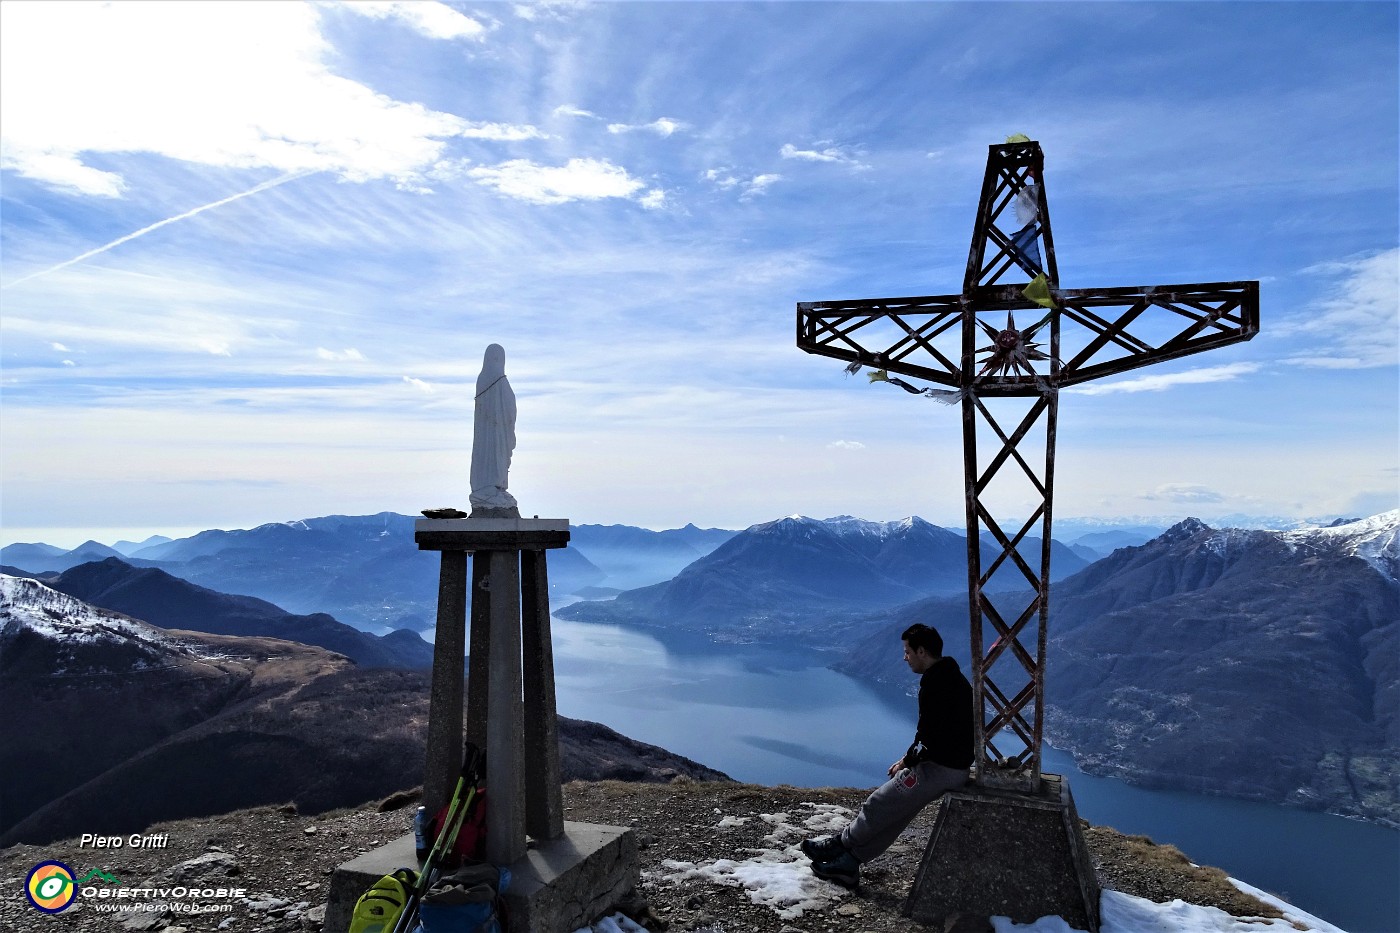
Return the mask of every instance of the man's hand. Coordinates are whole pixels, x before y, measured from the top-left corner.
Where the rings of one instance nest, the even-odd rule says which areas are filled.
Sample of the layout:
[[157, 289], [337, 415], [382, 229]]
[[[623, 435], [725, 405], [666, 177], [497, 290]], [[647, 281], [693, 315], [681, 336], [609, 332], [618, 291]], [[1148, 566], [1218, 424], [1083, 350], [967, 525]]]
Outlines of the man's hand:
[[905, 767], [903, 757], [890, 765], [887, 774], [889, 777], [893, 777], [896, 773]]

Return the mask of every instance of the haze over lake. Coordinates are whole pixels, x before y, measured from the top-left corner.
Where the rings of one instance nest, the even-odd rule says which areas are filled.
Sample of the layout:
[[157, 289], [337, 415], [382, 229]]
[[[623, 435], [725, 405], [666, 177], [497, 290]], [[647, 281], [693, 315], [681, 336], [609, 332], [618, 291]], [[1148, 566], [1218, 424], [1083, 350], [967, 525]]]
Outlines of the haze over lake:
[[[558, 702], [561, 715], [602, 722], [636, 739], [655, 743], [746, 781], [767, 784], [874, 787], [912, 739], [915, 719], [914, 698], [866, 684], [826, 668], [836, 657], [800, 645], [717, 645], [702, 636], [557, 620], [553, 623]], [[1338, 817], [1253, 802], [1174, 791], [1152, 791], [1081, 773], [1064, 751], [1045, 749], [1046, 770], [1068, 776], [1079, 814], [1090, 821], [1179, 846], [1192, 860], [1221, 867], [1235, 877], [1269, 891], [1353, 933], [1392, 933], [1400, 929], [1400, 832]]]

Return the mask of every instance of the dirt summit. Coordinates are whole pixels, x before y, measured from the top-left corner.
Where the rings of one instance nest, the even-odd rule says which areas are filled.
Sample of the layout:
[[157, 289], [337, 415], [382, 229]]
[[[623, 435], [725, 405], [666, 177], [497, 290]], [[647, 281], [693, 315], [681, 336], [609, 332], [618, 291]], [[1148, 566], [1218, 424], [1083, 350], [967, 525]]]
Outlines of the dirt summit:
[[[15, 933], [48, 933], [60, 927], [72, 931], [320, 933], [331, 874], [338, 865], [410, 831], [417, 794], [405, 793], [361, 807], [302, 817], [292, 806], [247, 809], [223, 815], [157, 824], [140, 835], [145, 845], [97, 848], [75, 837], [43, 846], [15, 845], [0, 852], [0, 929]], [[563, 787], [567, 820], [625, 826], [637, 832], [641, 864], [640, 900], [624, 906], [650, 929], [699, 933], [796, 933], [835, 930], [886, 933], [929, 930], [900, 915], [937, 807], [927, 808], [887, 853], [864, 867], [860, 888], [852, 894], [828, 886], [828, 896], [794, 914], [778, 905], [755, 903], [743, 887], [721, 884], [703, 871], [725, 860], [745, 860], [769, 846], [788, 817], [856, 810], [869, 791], [849, 788], [815, 789], [679, 779], [669, 784], [573, 781]], [[1180, 851], [1103, 827], [1088, 827], [1085, 835], [1103, 887], [1161, 902], [1175, 899], [1218, 908], [1238, 916], [1277, 917], [1280, 913], [1236, 889], [1218, 869], [1194, 866]], [[188, 905], [118, 913], [102, 913], [98, 898], [82, 897], [56, 917], [31, 908], [24, 895], [25, 879], [36, 864], [50, 860], [61, 861], [81, 877], [92, 875], [86, 887], [186, 887], [202, 893]]]

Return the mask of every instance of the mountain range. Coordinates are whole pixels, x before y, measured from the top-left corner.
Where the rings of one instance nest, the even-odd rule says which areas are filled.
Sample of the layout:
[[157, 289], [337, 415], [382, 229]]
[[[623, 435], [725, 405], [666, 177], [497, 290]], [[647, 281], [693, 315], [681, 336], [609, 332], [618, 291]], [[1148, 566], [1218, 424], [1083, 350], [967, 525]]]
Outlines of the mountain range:
[[[1148, 786], [1211, 792], [1320, 809], [1400, 826], [1400, 620], [1400, 511], [1339, 525], [1285, 532], [1213, 528], [1191, 518], [1141, 546], [1124, 548], [1052, 586], [1046, 669], [1046, 728], [1049, 741], [1072, 752], [1081, 769]], [[864, 678], [905, 685], [908, 675], [888, 646], [914, 620], [938, 625], [966, 670], [967, 599], [932, 599], [849, 620], [872, 632], [837, 668]]]
[[[900, 605], [936, 593], [967, 592], [967, 544], [964, 536], [915, 517], [889, 522], [874, 522], [843, 516], [823, 520], [794, 516], [749, 527], [690, 565], [668, 582], [622, 593], [612, 600], [575, 603], [558, 611], [560, 617], [585, 621], [675, 626], [702, 630], [728, 638], [775, 638], [793, 630], [827, 641], [845, 639], [826, 625], [837, 616], [844, 620], [852, 611]], [[1084, 568], [1088, 561], [1058, 542], [1052, 542], [1052, 579]], [[1007, 561], [988, 584], [988, 589], [1029, 589], [1019, 572]], [[1034, 567], [1039, 565], [1040, 540], [1027, 538], [1018, 550]], [[988, 556], [990, 545], [984, 539], [982, 552]]]
[[379, 637], [344, 624], [325, 613], [296, 615], [258, 598], [225, 594], [188, 582], [154, 567], [133, 567], [120, 558], [110, 557], [41, 578], [47, 586], [97, 607], [134, 617], [164, 628], [178, 628], [214, 634], [274, 637], [325, 648], [344, 655], [360, 666], [426, 669], [432, 665], [432, 646], [415, 632], [401, 629]]
[[[365, 516], [329, 516], [263, 525], [247, 530], [210, 530], [176, 540], [159, 538], [142, 547], [111, 547], [91, 540], [69, 551], [43, 544], [12, 544], [0, 550], [0, 563], [34, 574], [66, 571], [80, 565], [116, 557], [134, 566], [155, 568], [216, 591], [256, 597], [298, 614], [326, 613], [357, 628], [380, 633], [399, 629], [428, 630], [435, 624], [439, 563], [435, 553], [420, 551], [414, 541], [414, 517], [386, 512]], [[549, 553], [550, 590], [561, 596], [595, 585], [620, 589], [664, 581], [735, 533], [689, 526], [659, 532], [625, 526], [579, 525], [572, 528], [571, 546]]]
[[[220, 635], [160, 628], [89, 604], [31, 579], [0, 575], [0, 774], [0, 847], [23, 841], [36, 844], [81, 833], [126, 834], [163, 820], [221, 813], [244, 807], [292, 802], [305, 814], [358, 804], [418, 785], [423, 770], [429, 688], [427, 674], [413, 671], [359, 668], [343, 655], [282, 639]], [[598, 724], [560, 718], [560, 745], [564, 779], [668, 780], [680, 774], [703, 780], [726, 779], [723, 774], [658, 748], [628, 739]]]

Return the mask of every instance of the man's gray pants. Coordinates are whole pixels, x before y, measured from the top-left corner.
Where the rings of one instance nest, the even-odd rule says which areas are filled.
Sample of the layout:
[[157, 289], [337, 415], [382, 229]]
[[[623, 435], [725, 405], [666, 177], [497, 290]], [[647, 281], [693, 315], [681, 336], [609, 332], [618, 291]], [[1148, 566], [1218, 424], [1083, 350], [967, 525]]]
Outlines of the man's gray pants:
[[969, 771], [950, 768], [927, 761], [899, 771], [888, 781], [872, 793], [862, 805], [855, 819], [842, 831], [841, 840], [846, 849], [860, 862], [868, 862], [884, 852], [925, 806], [949, 791], [963, 786], [969, 779]]

